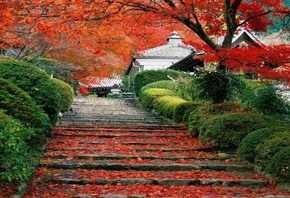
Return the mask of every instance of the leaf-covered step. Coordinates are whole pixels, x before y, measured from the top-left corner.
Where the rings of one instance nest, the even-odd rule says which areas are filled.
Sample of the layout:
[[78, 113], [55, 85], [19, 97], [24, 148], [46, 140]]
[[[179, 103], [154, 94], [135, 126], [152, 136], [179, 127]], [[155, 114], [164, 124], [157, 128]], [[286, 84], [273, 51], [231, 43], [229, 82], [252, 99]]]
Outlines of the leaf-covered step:
[[[112, 134], [108, 136], [112, 137], [110, 138], [107, 137], [108, 135], [104, 135], [106, 137], [96, 136], [98, 135], [86, 136], [87, 135], [79, 136], [56, 136], [53, 140], [53, 142], [63, 142], [67, 143], [74, 142], [88, 142], [86, 143], [97, 141], [105, 141], [109, 143], [107, 144], [116, 144], [128, 142], [128, 143], [133, 142], [141, 142], [138, 144], [156, 144], [156, 143], [160, 144], [185, 146], [189, 148], [195, 147], [198, 146], [202, 146], [205, 144], [200, 143], [198, 139], [194, 138], [191, 139], [184, 136], [168, 137], [153, 137], [137, 136], [139, 135], [127, 137], [122, 136], [120, 136]], [[210, 146], [209, 144], [206, 146]]]
[[83, 129], [74, 130], [64, 129], [66, 130], [60, 129], [54, 130], [54, 134], [79, 134], [77, 133], [84, 134], [125, 134], [144, 135], [144, 134], [151, 135], [171, 135], [182, 136], [190, 138], [187, 134], [187, 130], [174, 130], [170, 129], [166, 130], [156, 130], [136, 129], [128, 129], [124, 128], [123, 130], [117, 130], [111, 129], [105, 130], [107, 129], [89, 130], [81, 130]]
[[[199, 151], [203, 151], [212, 150], [211, 148], [207, 149], [208, 148], [175, 148], [177, 149], [173, 148], [132, 148], [137, 152], [155, 152], [159, 151], [164, 152], [182, 152]], [[58, 151], [80, 151], [84, 150], [99, 151], [108, 150], [106, 151], [115, 150], [111, 148], [98, 148], [82, 147], [78, 147], [74, 148], [74, 147], [65, 148], [61, 147], [57, 148], [58, 147], [54, 147], [52, 148], [47, 148], [47, 150]], [[226, 156], [226, 158], [230, 157], [231, 156]], [[101, 143], [104, 144], [105, 144], [105, 142]], [[62, 143], [64, 143], [63, 141]], [[99, 141], [98, 143], [100, 143]]]
[[86, 169], [90, 170], [92, 169], [97, 170], [101, 169], [108, 170], [126, 170], [149, 171], [177, 171], [200, 170], [204, 170], [227, 171], [247, 171], [252, 170], [252, 166], [248, 166], [236, 164], [225, 164], [214, 162], [202, 162], [204, 161], [196, 162], [191, 164], [173, 163], [159, 164], [161, 165], [155, 164], [146, 164], [142, 163], [138, 164], [139, 163], [132, 164], [132, 163], [110, 162], [105, 161], [103, 162], [89, 162], [76, 160], [64, 161], [66, 162], [60, 161], [42, 161], [40, 164], [41, 167], [53, 168], [62, 169]]
[[56, 125], [55, 130], [61, 129], [62, 130], [69, 130], [74, 131], [72, 130], [80, 131], [78, 130], [87, 131], [96, 131], [103, 130], [112, 131], [116, 131], [120, 130], [122, 131], [126, 130], [131, 131], [148, 131], [152, 130], [157, 131], [159, 130], [162, 131], [170, 129], [173, 130], [187, 130], [187, 128], [183, 125], [171, 125], [161, 124], [151, 125], [153, 124], [147, 125], [140, 125], [124, 126], [104, 125], [92, 125], [94, 124], [86, 125], [77, 125], [69, 124], [71, 125], [61, 126], [57, 126]]
[[208, 179], [160, 179], [162, 180], [154, 179], [150, 180], [142, 178], [128, 178], [113, 180], [112, 178], [111, 180], [107, 179], [101, 179], [103, 178], [93, 180], [85, 179], [78, 179], [62, 178], [60, 179], [53, 179], [43, 180], [42, 182], [58, 183], [63, 184], [75, 184], [84, 185], [91, 184], [104, 185], [108, 184], [115, 185], [121, 184], [122, 185], [138, 184], [151, 185], [149, 184], [156, 185], [174, 186], [195, 185], [212, 185], [233, 186], [237, 186], [258, 187], [264, 187], [268, 185], [268, 182], [261, 180], [230, 180]]
[[[211, 186], [213, 185], [197, 186], [193, 185], [189, 186], [176, 186], [154, 185], [135, 184], [129, 185], [119, 185], [121, 184], [113, 185], [109, 184], [105, 185], [99, 185], [95, 184], [87, 185], [65, 184], [42, 183], [41, 186], [39, 182], [33, 182], [29, 187], [27, 191], [27, 196], [24, 198], [35, 197], [40, 195], [43, 197], [59, 197], [66, 198], [64, 197], [79, 198], [133, 198], [134, 195], [141, 195], [137, 198], [152, 197], [173, 197], [177, 198], [184, 197], [191, 197], [189, 198], [198, 197], [202, 198], [209, 197], [230, 197], [234, 197], [238, 198], [242, 197], [277, 198], [286, 198], [288, 193], [284, 193], [284, 196], [278, 196], [282, 194], [278, 189], [274, 188], [270, 190], [266, 187], [255, 188], [242, 186], [234, 186], [232, 187], [219, 185]], [[289, 198], [290, 194], [289, 192], [288, 196]]]
[[84, 118], [76, 119], [67, 119], [63, 118], [60, 122], [59, 120], [60, 123], [66, 122], [83, 123], [87, 123], [104, 124], [120, 124], [124, 125], [126, 124], [131, 125], [131, 124], [148, 123], [146, 124], [155, 123], [159, 123], [159, 121], [155, 119], [146, 119], [142, 120], [138, 119], [124, 119], [117, 117], [119, 118], [110, 118], [106, 119], [102, 118], [96, 119], [98, 118], [90, 118], [82, 117]]
[[[224, 159], [222, 160], [231, 158], [231, 156], [225, 155], [220, 156], [219, 154], [209, 153], [211, 152], [193, 151], [187, 151], [161, 152], [163, 151], [149, 152], [144, 151], [142, 152], [136, 152], [135, 150], [123, 148], [123, 146], [121, 145], [114, 148], [107, 149], [103, 146], [106, 144], [101, 144], [101, 145], [90, 147], [94, 149], [92, 150], [88, 149], [84, 150], [53, 150], [47, 149], [45, 156], [64, 156], [73, 157], [89, 155], [94, 156], [102, 155], [103, 156], [137, 156], [145, 158], [157, 159], [162, 158], [180, 158], [177, 156], [181, 156], [180, 159], [209, 159], [211, 160]], [[122, 150], [121, 150], [117, 148], [122, 148]], [[98, 149], [100, 150], [95, 150]]]
[[89, 133], [91, 134], [85, 133], [54, 133], [55, 136], [59, 136], [76, 137], [88, 137], [105, 138], [174, 138], [177, 136], [171, 135], [165, 135], [167, 134], [159, 135], [143, 135], [137, 134], [139, 135], [131, 134], [120, 134], [116, 133], [112, 134], [95, 134]]
[[145, 156], [141, 155], [117, 155], [113, 154], [109, 155], [87, 154], [80, 155], [69, 155], [71, 156], [59, 154], [61, 155], [49, 155], [45, 154], [43, 159], [47, 158], [50, 159], [65, 159], [67, 158], [72, 159], [70, 158], [79, 159], [100, 160], [111, 159], [115, 160], [134, 159], [142, 160], [146, 159], [153, 160], [151, 159], [164, 160], [169, 160], [173, 161], [178, 160], [186, 160], [190, 159], [199, 160], [225, 160], [230, 158], [225, 156], [226, 157], [214, 156], [215, 155], [209, 156], [199, 156], [185, 155], [167, 156], [157, 156], [149, 155]]
[[[214, 171], [202, 170], [180, 171], [139, 171], [133, 170], [117, 171], [97, 170], [75, 169], [70, 170], [66, 169], [58, 169], [46, 168], [44, 167], [37, 170], [37, 175], [42, 175], [37, 179], [45, 181], [64, 179], [68, 178], [71, 179], [76, 179], [93, 181], [97, 179], [117, 180], [126, 179], [139, 179], [141, 178], [147, 180], [191, 180], [224, 180], [222, 181], [246, 180], [250, 181], [251, 180], [262, 181], [263, 179], [267, 184], [269, 180], [262, 176], [253, 173], [248, 171], [244, 172], [236, 172]], [[199, 184], [206, 184], [204, 182]]]

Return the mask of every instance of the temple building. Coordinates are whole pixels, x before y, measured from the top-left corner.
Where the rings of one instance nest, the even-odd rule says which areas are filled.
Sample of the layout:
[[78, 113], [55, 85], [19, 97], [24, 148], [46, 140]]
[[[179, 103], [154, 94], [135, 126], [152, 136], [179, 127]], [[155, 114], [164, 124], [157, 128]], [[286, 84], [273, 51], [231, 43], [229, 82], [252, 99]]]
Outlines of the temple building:
[[119, 90], [120, 93], [122, 91], [122, 87], [121, 83], [122, 83], [121, 79], [119, 77], [109, 78], [105, 78], [90, 76], [89, 76], [85, 78], [81, 80], [80, 79], [79, 85], [82, 86], [86, 87], [90, 94], [95, 94], [99, 97], [106, 97], [108, 94], [113, 92], [113, 90]]
[[167, 38], [167, 44], [146, 50], [142, 55], [133, 57], [130, 64], [125, 73], [126, 76], [133, 77], [138, 72], [145, 70], [155, 69], [167, 69], [167, 68], [185, 71], [189, 71], [194, 70], [191, 65], [188, 67], [182, 67], [178, 66], [171, 68], [169, 67], [187, 57], [191, 59], [191, 63], [195, 65], [203, 66], [203, 62], [197, 59], [198, 55], [204, 54], [204, 52], [197, 51], [194, 47], [183, 44], [183, 39], [178, 35], [176, 31], [174, 31], [171, 36]]

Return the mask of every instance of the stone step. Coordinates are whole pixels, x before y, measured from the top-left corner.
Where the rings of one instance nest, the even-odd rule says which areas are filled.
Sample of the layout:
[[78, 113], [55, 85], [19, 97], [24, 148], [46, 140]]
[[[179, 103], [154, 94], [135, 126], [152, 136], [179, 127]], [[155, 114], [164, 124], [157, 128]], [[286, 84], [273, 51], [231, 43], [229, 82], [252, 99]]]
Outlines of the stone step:
[[101, 118], [95, 117], [89, 117], [83, 116], [85, 117], [64, 117], [60, 119], [59, 118], [59, 122], [64, 121], [72, 121], [91, 122], [93, 123], [98, 122], [114, 122], [118, 123], [122, 122], [126, 123], [129, 122], [136, 123], [140, 122], [140, 124], [148, 122], [149, 123], [153, 122], [157, 124], [159, 123], [160, 125], [161, 121], [155, 118], [150, 117], [146, 118], [146, 117], [141, 118], [135, 117], [127, 117], [117, 116], [99, 117]]
[[214, 150], [212, 144], [201, 144], [198, 139], [187, 136], [188, 131], [184, 125], [175, 125], [158, 119], [146, 109], [139, 108], [134, 100], [111, 99], [101, 98], [81, 98], [75, 98], [71, 112], [65, 113], [54, 130], [54, 135], [48, 145], [29, 187], [27, 197], [32, 197], [36, 194], [46, 197], [105, 198], [127, 198], [164, 197], [200, 197], [204, 198], [215, 197], [268, 197], [274, 195], [282, 195], [283, 193], [274, 188], [267, 178], [254, 174], [252, 165], [236, 160], [235, 155], [220, 153]]
[[[194, 198], [242, 198], [250, 197], [263, 198], [289, 198], [289, 196], [278, 193], [277, 189], [275, 189], [271, 192], [269, 192], [269, 187], [252, 188], [245, 186], [234, 186], [234, 187], [218, 185], [192, 185], [176, 186], [154, 185], [134, 184], [122, 185], [118, 183], [115, 185], [108, 184], [106, 185], [101, 185], [89, 184], [85, 185], [69, 184], [53, 184], [53, 188], [50, 184], [52, 183], [44, 183], [44, 185], [39, 186], [39, 182], [32, 185], [36, 191], [40, 192], [47, 197], [53, 198], [60, 197], [83, 198], [145, 198], [149, 197], [174, 198], [179, 198], [183, 197]], [[33, 196], [34, 190], [33, 192], [31, 188], [31, 193]]]
[[242, 180], [208, 179], [154, 179], [134, 178], [110, 179], [97, 178], [93, 180], [85, 179], [84, 179], [59, 178], [61, 179], [45, 179], [41, 181], [47, 183], [69, 184], [86, 185], [90, 184], [101, 185], [105, 185], [109, 184], [114, 185], [123, 185], [125, 186], [135, 184], [154, 185], [171, 186], [175, 186], [206, 185], [210, 185], [214, 186], [218, 185], [230, 187], [236, 186], [253, 187], [257, 188], [262, 187], [268, 186], [269, 183], [265, 181], [261, 180]]
[[72, 117], [82, 117], [86, 116], [87, 117], [91, 116], [102, 117], [114, 115], [116, 116], [119, 115], [130, 117], [135, 117], [133, 116], [140, 117], [144, 116], [147, 117], [155, 117], [151, 114], [144, 112], [134, 112], [130, 111], [129, 113], [124, 111], [109, 111], [103, 112], [97, 111], [91, 112], [87, 111], [81, 114], [73, 113], [67, 113], [63, 114], [63, 116]]
[[160, 164], [162, 165], [152, 164], [130, 164], [114, 162], [88, 162], [84, 161], [78, 162], [81, 160], [72, 160], [65, 162], [41, 162], [40, 167], [52, 168], [57, 169], [75, 169], [98, 170], [113, 170], [124, 171], [128, 170], [145, 171], [179, 171], [202, 170], [226, 171], [248, 171], [252, 170], [252, 166], [247, 166], [235, 164], [224, 164], [216, 162], [197, 162], [189, 164], [176, 163]]
[[161, 122], [153, 120], [143, 121], [136, 120], [136, 121], [133, 120], [129, 122], [127, 121], [109, 120], [99, 120], [89, 119], [87, 120], [60, 120], [58, 123], [58, 125], [66, 125], [70, 123], [76, 124], [80, 124], [80, 125], [89, 123], [94, 124], [105, 125], [109, 124], [118, 125], [129, 125], [146, 124], [158, 124]]
[[[166, 160], [170, 161], [181, 160], [193, 159], [198, 160], [225, 160], [230, 159], [230, 156], [220, 157], [222, 156], [195, 156], [183, 155], [163, 157], [161, 156], [146, 156], [141, 155], [135, 156], [137, 155], [128, 155], [124, 156], [118, 155], [108, 155], [88, 154], [80, 154], [78, 155], [69, 156], [67, 155], [44, 155], [43, 157], [50, 159], [65, 159], [63, 160], [70, 159], [68, 160], [75, 159], [81, 159], [86, 160], [84, 159], [95, 160], [104, 160], [108, 159], [117, 160], [135, 159], [144, 160], [148, 159], [152, 160]], [[64, 151], [67, 150], [71, 150], [69, 149], [63, 149]], [[251, 166], [247, 166], [247, 168], [251, 168]], [[52, 150], [54, 149], [50, 149], [48, 150]]]
[[121, 120], [125, 121], [138, 120], [142, 121], [145, 120], [154, 120], [159, 121], [158, 119], [150, 117], [151, 116], [146, 117], [148, 116], [139, 117], [132, 115], [127, 116], [117, 115], [98, 116], [93, 116], [89, 115], [91, 116], [77, 116], [65, 117], [60, 120], [90, 120], [88, 119], [97, 120]]
[[[153, 148], [145, 148], [143, 149], [133, 149], [137, 152], [155, 152], [157, 151], [166, 153], [167, 152], [182, 152], [199, 151], [204, 151], [211, 150], [213, 149], [201, 148], [196, 148], [190, 149], [182, 148], [184, 149], [166, 148], [159, 148], [161, 149]], [[97, 148], [92, 148], [82, 147], [72, 148], [74, 147], [68, 148], [59, 148], [56, 147], [52, 148], [47, 148], [47, 150], [60, 151], [79, 151], [79, 152], [87, 150], [92, 151], [102, 151], [106, 150], [109, 151], [113, 149], [109, 148], [101, 148], [103, 149]], [[208, 158], [207, 156], [207, 159], [211, 159], [213, 158]], [[226, 154], [225, 156], [227, 158], [228, 158]], [[106, 142], [102, 143], [105, 144], [105, 143]], [[65, 143], [64, 141], [63, 143]]]
[[68, 124], [70, 125], [60, 127], [56, 126], [55, 129], [70, 130], [70, 131], [73, 130], [80, 131], [78, 130], [87, 131], [113, 131], [127, 131], [142, 132], [147, 131], [149, 132], [153, 130], [154, 131], [158, 131], [171, 130], [175, 132], [178, 131], [187, 131], [188, 129], [183, 125], [176, 125], [156, 124], [149, 124], [151, 125], [146, 124], [129, 126], [125, 126], [103, 125], [102, 126], [98, 125], [86, 124], [88, 125], [80, 125]]
[[101, 134], [99, 133], [106, 134], [112, 134], [112, 132], [121, 134], [124, 133], [132, 134], [132, 133], [136, 135], [137, 134], [150, 134], [161, 135], [165, 134], [178, 135], [182, 134], [190, 138], [187, 134], [188, 131], [185, 129], [181, 129], [175, 130], [169, 129], [163, 128], [165, 129], [155, 129], [157, 130], [151, 129], [141, 129], [143, 128], [137, 129], [130, 129], [130, 128], [125, 130], [121, 128], [109, 129], [101, 129], [103, 128], [98, 129], [90, 128], [86, 129], [76, 128], [68, 128], [70, 127], [63, 129], [59, 128], [55, 128], [54, 131], [55, 134], [59, 132], [65, 134], [67, 130], [68, 133], [73, 133], [92, 134]]
[[118, 133], [112, 134], [90, 134], [86, 133], [78, 134], [70, 134], [58, 133], [54, 133], [55, 136], [60, 136], [77, 137], [88, 137], [90, 136], [100, 138], [176, 138], [176, 136], [172, 135], [153, 135], [155, 136], [149, 135], [136, 135], [138, 136], [131, 134], [133, 135], [116, 134]]

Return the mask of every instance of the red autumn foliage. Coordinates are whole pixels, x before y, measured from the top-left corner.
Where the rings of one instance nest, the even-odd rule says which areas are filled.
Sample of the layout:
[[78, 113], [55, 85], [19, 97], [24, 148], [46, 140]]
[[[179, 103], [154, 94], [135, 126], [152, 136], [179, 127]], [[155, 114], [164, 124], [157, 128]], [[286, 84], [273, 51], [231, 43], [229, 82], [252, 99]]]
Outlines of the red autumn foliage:
[[87, 87], [81, 86], [80, 86], [79, 90], [80, 94], [84, 95], [88, 95], [89, 93], [87, 89], [85, 88]]
[[[47, 149], [41, 161], [41, 165], [63, 163], [83, 165], [87, 163], [101, 163], [115, 164], [113, 163], [132, 165], [136, 164], [157, 165], [161, 165], [178, 164], [182, 165], [187, 164], [192, 165], [196, 163], [211, 163], [210, 158], [215, 159], [215, 164], [227, 165], [241, 163], [231, 159], [226, 160], [216, 154], [210, 152], [200, 151], [197, 149], [211, 148], [213, 145], [203, 145], [195, 138], [189, 138], [184, 130], [179, 131], [169, 130], [141, 130], [130, 128], [99, 127], [92, 127], [87, 131], [79, 129], [74, 130], [58, 128], [55, 129], [55, 135]], [[240, 174], [235, 172], [213, 171], [206, 170], [172, 171], [165, 171], [107, 170], [100, 169], [96, 170], [88, 170], [80, 168], [74, 169], [59, 169], [42, 167], [37, 170], [24, 198], [41, 196], [44, 197], [54, 197], [56, 196], [67, 197], [82, 195], [99, 196], [103, 194], [110, 195], [141, 195], [147, 197], [201, 197], [205, 196], [226, 197], [240, 196], [241, 197], [258, 197], [270, 195], [288, 195], [273, 186], [257, 188], [245, 187], [230, 187], [219, 185], [189, 186], [177, 186], [133, 184], [123, 185], [117, 182], [115, 185], [108, 184], [100, 185], [95, 184], [96, 179], [117, 181], [125, 178], [151, 180], [160, 180], [169, 178], [180, 180], [184, 179], [195, 180], [208, 180], [217, 179], [222, 181], [251, 180], [256, 180], [271, 181], [263, 176], [247, 172]], [[58, 184], [51, 181], [60, 179], [73, 181], [84, 180], [91, 182], [83, 185], [75, 184]], [[162, 159], [162, 157], [177, 157], [182, 156], [180, 159]], [[124, 157], [119, 159], [109, 159], [114, 156]], [[146, 157], [152, 158], [154, 156], [160, 159], [147, 159]], [[165, 137], [157, 137], [162, 135], [170, 137]], [[38, 182], [43, 180], [47, 180], [47, 182]], [[125, 144], [130, 142], [135, 144]], [[175, 139], [169, 136], [175, 136]], [[130, 159], [133, 155], [135, 158]], [[143, 144], [147, 144], [144, 148]]]
[[[173, 0], [162, 0], [158, 1], [144, 0], [129, 0], [107, 1], [98, 0], [92, 1], [66, 1], [62, 0], [50, 1], [33, 0], [29, 1], [21, 0], [1, 1], [0, 46], [4, 48], [11, 47], [21, 47], [41, 51], [48, 50], [48, 52], [68, 49], [72, 49], [77, 54], [81, 54], [85, 51], [91, 58], [85, 61], [79, 62], [83, 59], [74, 58], [65, 53], [51, 56], [71, 60], [78, 66], [83, 67], [85, 71], [93, 66], [98, 72], [107, 67], [117, 68], [120, 73], [126, 67], [133, 52], [162, 44], [171, 31], [175, 29], [191, 39], [187, 42], [202, 44], [201, 48], [205, 50], [207, 54], [223, 54], [223, 56], [214, 56], [216, 61], [222, 61], [224, 65], [235, 68], [236, 61], [229, 61], [233, 59], [241, 63], [246, 60], [242, 56], [247, 56], [247, 62], [256, 63], [259, 68], [260, 59], [265, 60], [272, 55], [271, 64], [281, 63], [277, 65], [284, 69], [279, 71], [277, 76], [274, 71], [269, 72], [262, 70], [254, 69], [255, 72], [270, 78], [280, 78], [288, 75], [285, 70], [285, 63], [289, 63], [288, 46], [266, 46], [264, 50], [253, 52], [258, 56], [251, 56], [251, 50], [237, 49], [235, 53], [231, 53], [228, 61], [224, 61], [236, 30], [240, 27], [245, 27], [258, 32], [265, 31], [268, 25], [274, 22], [268, 18], [269, 14], [282, 19], [289, 16], [290, 10], [280, 1], [255, 0], [248, 2], [237, 0], [228, 1], [218, 0], [195, 1], [185, 0], [181, 1]], [[106, 56], [105, 64], [92, 64], [90, 60], [95, 56], [99, 57], [96, 59], [97, 63], [100, 57]], [[225, 35], [225, 39], [221, 46], [217, 45], [216, 38]], [[105, 54], [115, 54], [119, 59], [115, 59]], [[110, 68], [106, 73], [107, 77], [113, 72]], [[280, 57], [284, 60], [282, 64]], [[85, 74], [81, 71], [83, 78]], [[269, 50], [265, 55], [265, 50]], [[23, 50], [21, 56], [25, 54]], [[250, 66], [246, 63], [242, 65]], [[92, 74], [87, 72], [87, 76]], [[290, 80], [286, 78], [281, 80]]]
[[219, 185], [215, 186], [168, 186], [158, 185], [160, 186], [138, 184], [122, 186], [123, 185], [109, 185], [111, 184], [103, 185], [67, 185], [63, 184], [53, 185], [49, 183], [44, 185], [40, 186], [36, 183], [32, 183], [30, 188], [28, 190], [28, 194], [25, 195], [24, 198], [37, 197], [64, 197], [62, 198], [71, 197], [77, 195], [89, 194], [93, 196], [98, 196], [102, 194], [120, 195], [145, 195], [145, 197], [186, 197], [190, 198], [195, 197], [201, 197], [210, 196], [214, 195], [214, 197], [254, 197], [252, 198], [264, 197], [270, 194], [274, 196], [277, 195], [285, 195], [275, 187], [263, 188], [259, 188], [255, 189], [248, 187], [227, 187]]

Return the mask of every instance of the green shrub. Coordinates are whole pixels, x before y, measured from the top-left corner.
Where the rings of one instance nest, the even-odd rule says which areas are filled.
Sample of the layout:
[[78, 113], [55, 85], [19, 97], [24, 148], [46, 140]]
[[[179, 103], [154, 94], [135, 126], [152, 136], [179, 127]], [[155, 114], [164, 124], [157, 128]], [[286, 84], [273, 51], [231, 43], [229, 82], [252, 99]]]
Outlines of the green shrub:
[[229, 101], [232, 99], [233, 95], [236, 95], [235, 92], [239, 92], [239, 90], [244, 88], [246, 86], [245, 85], [241, 79], [237, 76], [218, 72], [211, 72], [205, 71], [203, 72], [199, 72], [191, 83], [192, 96], [192, 100], [199, 101], [215, 103], [221, 103], [225, 101]]
[[142, 97], [140, 98], [140, 102], [142, 106], [148, 108], [152, 108], [156, 98], [163, 96], [177, 96], [177, 93], [176, 93], [172, 91], [167, 89], [155, 88], [150, 88], [152, 89], [147, 89], [142, 93]]
[[272, 85], [261, 85], [259, 86], [261, 87], [252, 89], [250, 88], [246, 89], [241, 100], [243, 107], [248, 108], [255, 108], [259, 111], [265, 114], [279, 117], [279, 115], [285, 115], [289, 114], [290, 110], [290, 105], [283, 99], [277, 93], [275, 89]]
[[197, 106], [193, 106], [189, 108], [186, 110], [185, 111], [184, 115], [183, 116], [182, 123], [184, 123], [188, 128], [189, 125], [188, 124], [189, 118], [191, 113], [197, 109], [199, 107], [203, 105], [203, 103], [199, 103], [201, 104]]
[[290, 180], [290, 146], [286, 146], [288, 147], [283, 148], [274, 155], [271, 159], [267, 168], [267, 172], [269, 173], [276, 178], [281, 181], [289, 182]]
[[58, 93], [59, 92], [61, 96], [60, 99], [60, 110], [61, 112], [65, 112], [69, 111], [72, 105], [74, 97], [74, 91], [72, 87], [68, 84], [61, 80], [54, 78], [53, 77], [53, 81], [57, 84]]
[[123, 98], [122, 94], [118, 93], [109, 93], [108, 95], [107, 93], [107, 98], [121, 99]]
[[154, 103], [153, 106], [154, 110], [160, 115], [165, 117], [171, 119], [173, 118], [173, 114], [175, 110], [176, 107], [181, 104], [186, 102], [185, 100], [177, 97], [171, 96], [162, 96], [158, 98], [157, 98]]
[[261, 144], [259, 144], [256, 148], [257, 155], [255, 159], [255, 161], [259, 167], [260, 166], [263, 169], [267, 170], [267, 168], [268, 168], [273, 156], [285, 147], [286, 147], [290, 146], [290, 133], [289, 131], [285, 131], [287, 132], [276, 133], [270, 138], [266, 140]]
[[145, 90], [153, 88], [159, 88], [166, 89], [170, 90], [174, 92], [177, 92], [178, 90], [174, 82], [175, 81], [169, 80], [162, 80], [160, 81], [153, 82], [149, 84], [148, 84], [141, 88], [141, 90], [139, 92], [139, 98], [142, 98], [142, 94]]
[[35, 128], [36, 135], [40, 135], [44, 133], [50, 134], [52, 127], [49, 118], [45, 113], [41, 107], [36, 104], [36, 103], [29, 95], [14, 84], [7, 80], [0, 78], [0, 109], [6, 110], [6, 113], [21, 121], [24, 126]]
[[20, 88], [28, 93], [35, 101], [39, 105], [41, 105], [44, 110], [48, 115], [52, 123], [55, 124], [58, 118], [58, 115], [60, 111], [60, 95], [58, 92], [56, 83], [54, 82], [46, 72], [38, 68], [37, 67], [26, 62], [7, 59], [0, 59], [0, 77], [4, 78], [9, 80], [15, 84]]
[[186, 110], [190, 109], [192, 110], [197, 108], [200, 104], [200, 103], [189, 101], [191, 102], [182, 103], [178, 105], [177, 106], [174, 111], [173, 114], [173, 118], [174, 122], [179, 123], [183, 122], [184, 118], [183, 120]]
[[246, 112], [248, 113], [228, 113], [221, 115], [215, 116], [204, 122], [199, 129], [199, 137], [202, 142], [212, 142], [215, 146], [223, 148], [232, 147], [238, 147], [243, 138], [249, 133], [259, 129], [271, 126], [274, 126], [276, 120], [269, 117], [266, 117], [256, 113]]
[[175, 79], [176, 78], [179, 76], [186, 77], [190, 77], [190, 74], [188, 73], [172, 70], [166, 69], [167, 70], [161, 69], [159, 70], [146, 70], [139, 72], [135, 75], [133, 80], [134, 82], [134, 86], [136, 95], [139, 96], [139, 92], [141, 89], [141, 88], [150, 83], [162, 80], [168, 80], [171, 78]]
[[8, 181], [22, 179], [27, 179], [29, 174], [26, 156], [28, 152], [28, 147], [26, 143], [34, 133], [33, 129], [23, 126], [19, 120], [15, 119], [11, 116], [5, 114], [3, 110], [0, 109], [0, 168], [0, 180]]
[[225, 103], [213, 104], [207, 104], [201, 105], [197, 108], [194, 110], [190, 112], [187, 127], [188, 125], [189, 134], [193, 136], [197, 136], [199, 132], [199, 128], [203, 123], [209, 119], [214, 116], [221, 115], [225, 113], [236, 112], [240, 112], [242, 111], [239, 105], [240, 104], [229, 102], [223, 102]]
[[134, 92], [134, 85], [133, 78], [132, 78], [129, 76], [123, 75], [125, 76], [121, 76], [122, 84], [123, 88], [125, 92]]
[[270, 138], [276, 133], [286, 131], [288, 130], [290, 126], [277, 126], [279, 127], [275, 127], [265, 128], [259, 129], [247, 135], [241, 142], [237, 150], [237, 156], [243, 160], [247, 160], [251, 162], [254, 162], [254, 160], [257, 154], [256, 149], [256, 147], [260, 144], [261, 144], [266, 140]]
[[78, 89], [79, 91], [79, 82], [73, 77], [72, 73], [73, 68], [67, 63], [61, 63], [56, 61], [52, 59], [42, 58], [44, 57], [39, 57], [39, 58], [32, 60], [28, 61], [37, 67], [45, 71], [48, 75], [61, 80], [65, 82], [71, 86], [72, 87], [73, 87], [75, 93]]

